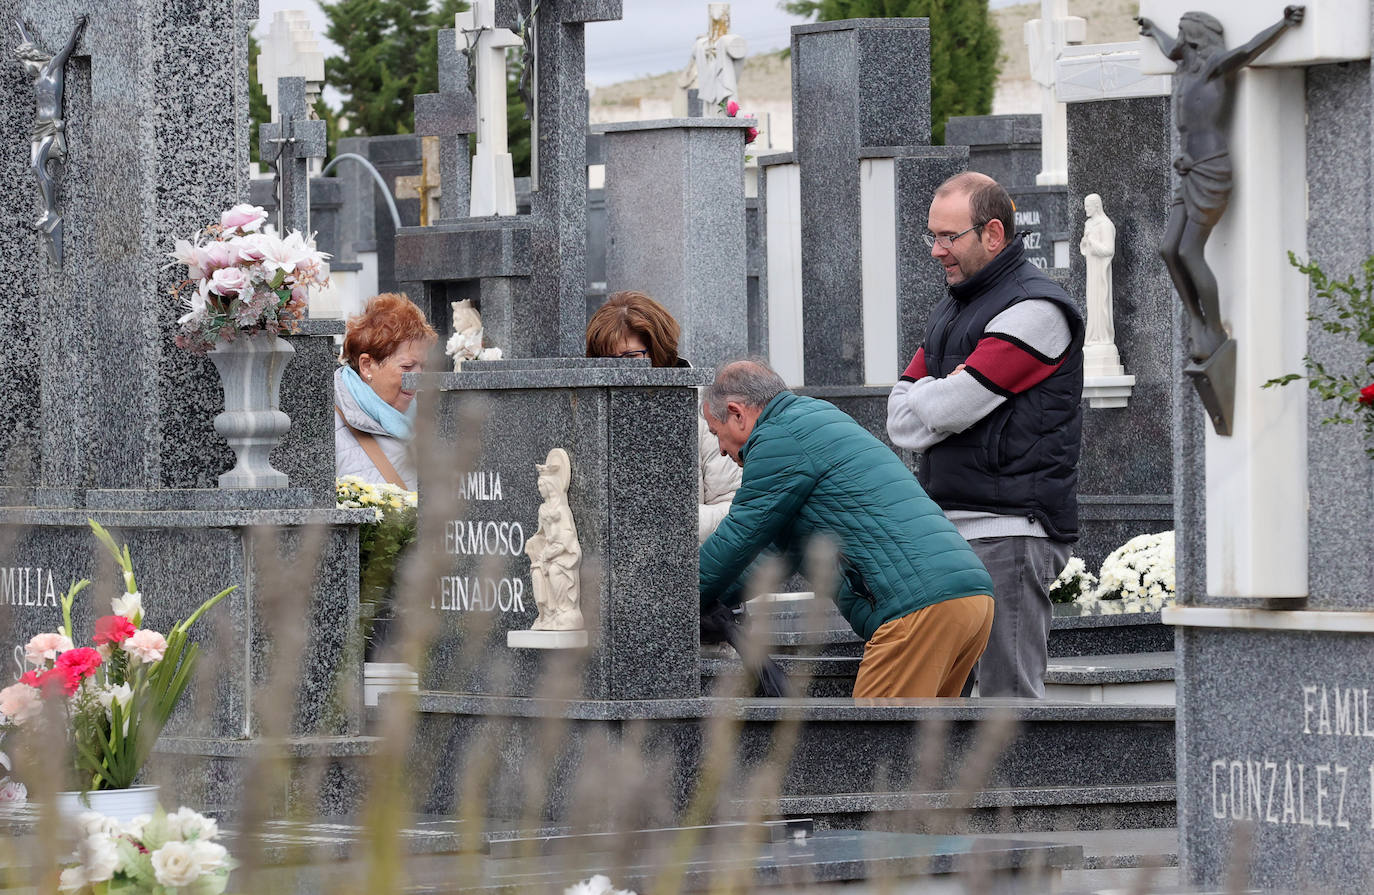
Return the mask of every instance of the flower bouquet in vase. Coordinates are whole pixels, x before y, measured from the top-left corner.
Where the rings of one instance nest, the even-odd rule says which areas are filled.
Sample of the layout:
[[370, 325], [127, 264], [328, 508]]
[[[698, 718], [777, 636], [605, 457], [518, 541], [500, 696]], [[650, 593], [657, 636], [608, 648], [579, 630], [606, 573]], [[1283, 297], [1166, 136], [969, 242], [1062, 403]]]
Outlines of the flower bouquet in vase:
[[0, 726], [18, 746], [13, 752], [15, 774], [21, 779], [53, 765], [54, 747], [64, 746], [70, 759], [58, 768], [70, 792], [58, 793], [58, 808], [63, 814], [78, 815], [86, 805], [123, 821], [156, 808], [156, 788], [133, 786], [155, 743], [194, 673], [200, 648], [187, 638], [193, 623], [237, 587], [225, 588], [164, 634], [142, 626], [144, 613], [128, 548], [120, 549], [106, 530], [91, 520], [92, 530], [122, 570], [125, 593], [112, 601], [112, 614], [96, 619], [90, 646], [75, 646], [71, 617], [72, 602], [90, 581], [76, 581], [61, 599], [62, 629], [33, 636], [24, 648], [27, 669], [15, 684], [0, 690]]
[[220, 488], [286, 487], [287, 476], [271, 467], [269, 460], [273, 448], [290, 427], [289, 417], [279, 409], [280, 382], [294, 350], [279, 334], [293, 331], [305, 312], [310, 290], [328, 285], [327, 254], [317, 251], [313, 239], [293, 230], [283, 238], [264, 230], [268, 214], [260, 206], [238, 205], [224, 212], [219, 223], [207, 226], [190, 240], [178, 240], [172, 253], [173, 265], [185, 265], [188, 277], [174, 289], [187, 311], [178, 321], [177, 345], [195, 354], [208, 355], [217, 368], [224, 386], [225, 412], [215, 417], [215, 430], [227, 439], [237, 458], [234, 468], [218, 477]]

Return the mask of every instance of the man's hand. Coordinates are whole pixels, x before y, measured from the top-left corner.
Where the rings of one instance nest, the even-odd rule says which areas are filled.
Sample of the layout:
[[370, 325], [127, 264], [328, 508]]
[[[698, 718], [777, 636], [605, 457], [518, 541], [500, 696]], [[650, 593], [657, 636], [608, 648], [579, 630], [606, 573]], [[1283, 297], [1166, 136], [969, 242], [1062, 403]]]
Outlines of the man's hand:
[[1305, 6], [1301, 5], [1290, 5], [1285, 7], [1283, 17], [1284, 22], [1290, 26], [1296, 26], [1301, 24], [1305, 16]]

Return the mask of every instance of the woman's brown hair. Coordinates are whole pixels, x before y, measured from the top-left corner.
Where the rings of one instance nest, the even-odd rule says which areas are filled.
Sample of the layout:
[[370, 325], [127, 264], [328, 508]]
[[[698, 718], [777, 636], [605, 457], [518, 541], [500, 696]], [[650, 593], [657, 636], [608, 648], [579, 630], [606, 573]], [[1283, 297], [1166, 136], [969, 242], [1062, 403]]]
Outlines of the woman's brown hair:
[[431, 342], [437, 339], [437, 334], [418, 307], [403, 293], [382, 293], [369, 300], [362, 313], [349, 318], [343, 343], [342, 358], [356, 373], [360, 356], [367, 354], [377, 363], [384, 361], [404, 344], [413, 340]]
[[625, 335], [634, 334], [645, 342], [653, 367], [672, 367], [678, 364], [677, 346], [680, 335], [680, 325], [662, 305], [642, 292], [622, 291], [611, 294], [606, 301], [590, 318], [586, 332], [586, 357], [608, 357], [614, 355], [618, 344]]

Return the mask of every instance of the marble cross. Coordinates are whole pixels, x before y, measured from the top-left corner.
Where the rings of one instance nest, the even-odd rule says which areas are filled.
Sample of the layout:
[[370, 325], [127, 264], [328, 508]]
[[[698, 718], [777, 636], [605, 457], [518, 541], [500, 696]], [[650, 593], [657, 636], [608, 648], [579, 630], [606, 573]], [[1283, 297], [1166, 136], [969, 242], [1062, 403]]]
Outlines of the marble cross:
[[1024, 31], [1025, 42], [1029, 51], [1031, 75], [1041, 89], [1042, 134], [1041, 139], [1042, 169], [1036, 180], [1037, 185], [1067, 185], [1067, 121], [1064, 103], [1060, 101], [1055, 88], [1055, 62], [1066, 46], [1082, 43], [1087, 32], [1084, 18], [1067, 15], [1067, 0], [1041, 0], [1041, 17], [1026, 23]]
[[514, 215], [516, 210], [512, 159], [507, 146], [507, 105], [506, 50], [523, 45], [523, 41], [509, 29], [495, 27], [495, 0], [473, 0], [470, 10], [456, 15], [457, 30], [464, 41], [469, 63], [475, 72], [475, 87], [477, 111], [477, 145], [472, 165], [470, 216]]
[[278, 192], [277, 230], [284, 236], [292, 230], [299, 230], [307, 236], [310, 232], [309, 192], [309, 162], [311, 158], [322, 158], [327, 152], [326, 122], [311, 118], [306, 98], [306, 80], [301, 77], [283, 77], [278, 80], [278, 93], [281, 111], [279, 121], [261, 125], [259, 135], [261, 161], [275, 167]]
[[[425, 138], [437, 138], [438, 154], [439, 217], [447, 221], [468, 216], [471, 170], [468, 158], [468, 135], [477, 130], [475, 101], [467, 83], [468, 63], [458, 44], [459, 33], [452, 29], [441, 29], [438, 34], [438, 60], [439, 92], [415, 96], [415, 133]], [[424, 157], [427, 170], [430, 163], [430, 141], [426, 140]], [[422, 226], [427, 224], [428, 201], [422, 203]], [[421, 176], [427, 180], [429, 176], [426, 169]]]

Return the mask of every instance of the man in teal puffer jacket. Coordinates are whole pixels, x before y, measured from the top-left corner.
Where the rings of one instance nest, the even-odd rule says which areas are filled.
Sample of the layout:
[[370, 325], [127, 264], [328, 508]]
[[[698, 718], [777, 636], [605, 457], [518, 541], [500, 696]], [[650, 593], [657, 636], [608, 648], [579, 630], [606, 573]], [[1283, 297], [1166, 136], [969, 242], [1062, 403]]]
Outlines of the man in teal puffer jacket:
[[775, 372], [759, 361], [737, 361], [722, 368], [704, 397], [703, 414], [722, 451], [743, 467], [743, 480], [727, 517], [700, 549], [700, 600], [704, 611], [717, 602], [738, 602], [744, 573], [760, 553], [771, 548], [793, 557], [801, 554], [813, 536], [829, 536], [839, 549], [840, 567], [835, 600], [841, 613], [866, 643], [854, 690], [854, 697], [957, 696], [987, 642], [993, 615], [991, 578], [977, 556], [894, 453], [843, 412], [827, 402], [792, 394]]

